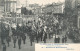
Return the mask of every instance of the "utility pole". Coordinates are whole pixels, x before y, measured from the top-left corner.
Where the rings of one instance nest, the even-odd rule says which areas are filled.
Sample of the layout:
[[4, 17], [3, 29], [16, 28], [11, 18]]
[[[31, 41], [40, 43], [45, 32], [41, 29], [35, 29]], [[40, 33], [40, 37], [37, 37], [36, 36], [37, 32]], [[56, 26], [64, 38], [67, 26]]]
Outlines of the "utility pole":
[[5, 16], [4, 17], [6, 16], [6, 0], [4, 0], [4, 12]]
[[17, 0], [16, 1], [16, 26], [17, 24]]

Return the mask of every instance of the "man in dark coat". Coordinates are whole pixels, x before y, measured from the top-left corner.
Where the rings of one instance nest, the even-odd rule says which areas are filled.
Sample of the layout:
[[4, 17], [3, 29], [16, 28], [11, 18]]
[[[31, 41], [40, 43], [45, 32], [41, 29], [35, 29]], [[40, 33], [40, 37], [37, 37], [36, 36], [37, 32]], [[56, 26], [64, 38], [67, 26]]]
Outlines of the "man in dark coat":
[[56, 43], [57, 43], [57, 39], [56, 36], [54, 40], [55, 42]]
[[16, 46], [17, 36], [13, 36], [13, 37], [14, 49]]
[[43, 36], [44, 36], [43, 40], [45, 44], [46, 43], [47, 35], [47, 33], [45, 31]]
[[21, 37], [19, 35], [18, 40], [18, 44], [20, 50], [21, 48]]
[[39, 38], [38, 33], [37, 31], [36, 36], [37, 44], [39, 39], [37, 38]]
[[40, 36], [42, 42], [43, 31], [42, 29], [40, 35]]
[[58, 43], [60, 43], [60, 37], [58, 37]]
[[24, 44], [25, 44], [26, 36], [24, 35], [23, 34], [22, 39]]
[[67, 41], [67, 36], [65, 34], [65, 44]]
[[5, 28], [0, 27], [2, 28], [1, 31], [1, 42], [3, 45], [4, 42], [5, 37], [6, 38], [5, 32]]
[[32, 34], [31, 36], [30, 34], [30, 43], [32, 47], [33, 38]]
[[8, 46], [9, 48], [9, 43], [11, 40], [10, 36], [9, 35], [6, 39]]
[[66, 42], [65, 41], [64, 35], [62, 38], [62, 43]]
[[43, 34], [44, 29], [41, 27], [40, 31], [41, 29], [40, 34], [40, 38], [42, 42]]
[[3, 51], [6, 51], [6, 46], [4, 42], [3, 45]]

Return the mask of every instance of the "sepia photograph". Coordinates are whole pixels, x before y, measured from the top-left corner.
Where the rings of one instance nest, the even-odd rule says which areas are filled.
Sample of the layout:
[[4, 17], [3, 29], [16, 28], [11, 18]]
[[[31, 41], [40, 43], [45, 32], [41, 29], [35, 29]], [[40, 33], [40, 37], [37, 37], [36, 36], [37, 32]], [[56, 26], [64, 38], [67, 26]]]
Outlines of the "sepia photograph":
[[73, 43], [77, 44], [80, 43], [80, 0], [0, 0], [0, 51], [35, 51], [35, 44], [38, 43], [45, 43], [43, 44], [50, 43], [64, 43], [62, 44], [71, 43], [69, 44]]

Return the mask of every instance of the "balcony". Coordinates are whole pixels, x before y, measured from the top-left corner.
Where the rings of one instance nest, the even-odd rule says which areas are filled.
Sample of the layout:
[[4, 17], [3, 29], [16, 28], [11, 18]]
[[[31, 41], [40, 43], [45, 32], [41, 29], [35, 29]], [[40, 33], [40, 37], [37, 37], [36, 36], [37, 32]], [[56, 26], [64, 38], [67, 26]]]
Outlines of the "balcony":
[[6, 1], [6, 3], [17, 3], [17, 1]]

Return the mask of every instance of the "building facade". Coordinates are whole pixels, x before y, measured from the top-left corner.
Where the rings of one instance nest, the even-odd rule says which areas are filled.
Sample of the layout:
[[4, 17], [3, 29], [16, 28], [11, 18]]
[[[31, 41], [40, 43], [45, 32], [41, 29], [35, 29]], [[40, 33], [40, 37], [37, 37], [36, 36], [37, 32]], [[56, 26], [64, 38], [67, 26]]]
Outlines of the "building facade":
[[17, 7], [16, 3], [17, 5], [17, 0], [6, 0], [4, 1], [5, 5], [4, 9], [5, 7], [4, 11], [5, 9], [5, 12], [16, 12], [16, 5]]
[[48, 13], [53, 13], [54, 14], [59, 13], [63, 14], [64, 6], [64, 4], [62, 3], [55, 3], [53, 4], [53, 3], [46, 6], [43, 8], [43, 12], [47, 14]]
[[41, 12], [41, 6], [35, 3], [36, 4], [29, 4], [29, 6], [34, 14], [35, 14], [39, 15]]

